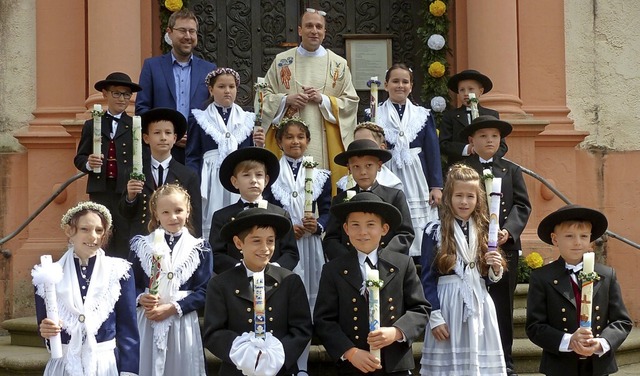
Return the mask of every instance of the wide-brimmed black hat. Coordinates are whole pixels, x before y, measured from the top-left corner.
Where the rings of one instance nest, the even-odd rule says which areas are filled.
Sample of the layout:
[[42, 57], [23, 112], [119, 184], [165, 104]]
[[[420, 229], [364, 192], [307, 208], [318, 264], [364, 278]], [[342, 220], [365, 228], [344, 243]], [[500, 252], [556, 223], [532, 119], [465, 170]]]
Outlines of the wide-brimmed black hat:
[[97, 91], [101, 91], [111, 85], [118, 86], [125, 86], [130, 88], [134, 92], [138, 92], [142, 90], [142, 87], [132, 81], [130, 77], [126, 74], [121, 72], [113, 72], [106, 77], [106, 79], [99, 81], [95, 83], [94, 87]]
[[347, 166], [349, 158], [356, 156], [362, 156], [369, 155], [377, 157], [384, 163], [391, 159], [392, 155], [389, 151], [380, 148], [374, 141], [367, 139], [354, 140], [349, 144], [347, 150], [339, 154], [334, 157], [334, 162], [339, 165], [343, 166]]
[[465, 140], [470, 136], [471, 136], [477, 131], [481, 129], [494, 128], [499, 130], [501, 138], [508, 136], [512, 132], [512, 128], [511, 124], [503, 120], [501, 120], [491, 115], [482, 115], [471, 121], [470, 125], [463, 128], [460, 132], [459, 137]]
[[253, 227], [254, 226], [268, 226], [274, 228], [276, 234], [276, 238], [280, 238], [291, 229], [291, 223], [289, 219], [282, 215], [266, 209], [260, 208], [251, 208], [242, 211], [234, 218], [220, 229], [220, 235], [223, 240], [230, 242], [233, 240], [233, 237], [242, 231]]
[[591, 231], [591, 240], [592, 242], [603, 235], [606, 231], [608, 226], [608, 222], [604, 214], [596, 210], [574, 204], [562, 207], [548, 215], [540, 222], [537, 231], [539, 238], [546, 243], [552, 244], [551, 235], [557, 225], [563, 222], [575, 220], [591, 222], [592, 226]]
[[394, 206], [386, 202], [376, 194], [369, 192], [359, 192], [351, 199], [331, 206], [330, 210], [332, 214], [338, 218], [341, 222], [345, 223], [348, 214], [355, 212], [373, 213], [381, 216], [389, 226], [393, 230], [401, 224], [402, 220], [401, 212]]
[[272, 152], [267, 149], [258, 147], [247, 147], [245, 148], [241, 148], [229, 154], [223, 161], [220, 167], [219, 178], [222, 185], [229, 191], [235, 193], [239, 193], [239, 190], [232, 185], [231, 178], [233, 175], [235, 167], [242, 161], [251, 160], [259, 161], [265, 164], [266, 173], [269, 177], [269, 181], [265, 186], [265, 190], [277, 180], [280, 168], [278, 158]]
[[142, 129], [142, 133], [148, 134], [148, 128], [149, 124], [159, 121], [170, 121], [174, 126], [174, 131], [176, 134], [178, 141], [183, 137], [187, 130], [187, 122], [183, 115], [179, 112], [170, 108], [155, 108], [146, 112], [141, 115]]
[[460, 81], [467, 80], [474, 80], [480, 83], [484, 90], [483, 93], [487, 93], [491, 90], [493, 86], [492, 82], [489, 77], [475, 70], [465, 70], [450, 77], [447, 85], [450, 90], [456, 93], [458, 92], [458, 85]]

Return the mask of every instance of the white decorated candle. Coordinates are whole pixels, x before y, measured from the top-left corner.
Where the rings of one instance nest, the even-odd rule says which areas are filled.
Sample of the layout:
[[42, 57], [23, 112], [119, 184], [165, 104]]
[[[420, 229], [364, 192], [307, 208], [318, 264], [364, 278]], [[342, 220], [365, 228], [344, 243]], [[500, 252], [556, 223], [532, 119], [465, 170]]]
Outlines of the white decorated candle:
[[[594, 281], [589, 279], [582, 281], [580, 313], [580, 326], [591, 328], [592, 309], [593, 287]], [[594, 272], [595, 260], [595, 253], [591, 252], [583, 253], [583, 274], [590, 275]]]
[[254, 302], [254, 329], [255, 337], [264, 339], [266, 331], [266, 322], [265, 311], [266, 299], [265, 294], [264, 271], [253, 274]]
[[489, 215], [490, 219], [489, 223], [488, 244], [489, 250], [496, 250], [498, 240], [499, 222], [501, 195], [501, 178], [493, 177], [491, 185], [491, 189], [489, 205]]
[[347, 190], [346, 193], [346, 198], [347, 200], [351, 200], [356, 194], [356, 191], [352, 190]]
[[268, 201], [263, 199], [262, 199], [258, 201], [258, 208], [265, 209], [269, 208], [268, 207]]
[[475, 93], [470, 93], [468, 94], [471, 111], [471, 120], [473, 120], [479, 116], [478, 107], [477, 101]]
[[[51, 283], [45, 283], [45, 297], [47, 317], [48, 318], [57, 324], [59, 321], [59, 317], [56, 292], [55, 289], [55, 283], [49, 282]], [[49, 341], [51, 353], [51, 358], [54, 359], [61, 358], [63, 354], [60, 334], [59, 333], [54, 336], [49, 338]], [[42, 269], [50, 268], [53, 266], [52, 257], [49, 255], [40, 256]]]
[[163, 255], [163, 248], [165, 244], [164, 231], [158, 227], [153, 233], [153, 245], [151, 261], [151, 270], [149, 282], [149, 293], [152, 295], [157, 295], [159, 292], [159, 282], [162, 270], [161, 266]]
[[[380, 328], [380, 288], [377, 286], [367, 286], [368, 291], [369, 307], [369, 328], [370, 332], [376, 330]], [[371, 269], [368, 264], [365, 263], [365, 268], [367, 280], [372, 281], [379, 281], [379, 271], [375, 269]], [[381, 354], [379, 349], [374, 350], [370, 349], [371, 354], [380, 359]]]
[[[102, 135], [101, 137], [102, 107], [100, 104], [94, 104], [93, 111], [93, 154], [100, 155], [102, 154], [101, 143]], [[94, 173], [101, 173], [101, 168], [100, 166], [93, 169]]]
[[313, 166], [314, 160], [312, 156], [304, 156], [303, 159], [303, 166], [305, 166], [305, 186], [304, 209], [305, 213], [310, 213], [313, 211], [312, 207], [313, 201], [313, 174], [314, 168], [309, 166]]
[[356, 184], [352, 174], [350, 172], [347, 176], [347, 178], [346, 189], [350, 189], [354, 187], [355, 187]]
[[139, 174], [143, 174], [142, 167], [142, 147], [141, 124], [141, 116], [133, 116], [133, 124], [132, 128], [133, 134], [133, 173]]
[[377, 123], [378, 103], [378, 76], [373, 76], [375, 77], [371, 77], [370, 94], [370, 102], [371, 122]]

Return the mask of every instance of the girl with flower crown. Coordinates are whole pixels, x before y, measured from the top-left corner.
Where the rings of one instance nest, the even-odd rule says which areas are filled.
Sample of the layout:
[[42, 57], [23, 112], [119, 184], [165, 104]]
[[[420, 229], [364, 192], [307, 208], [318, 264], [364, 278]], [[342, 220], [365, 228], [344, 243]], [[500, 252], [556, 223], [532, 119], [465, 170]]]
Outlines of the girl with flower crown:
[[80, 202], [63, 216], [61, 226], [69, 239], [69, 248], [55, 264], [57, 272], [55, 290], [59, 323], [47, 318], [46, 306], [54, 303], [46, 299], [45, 282], [52, 276], [39, 264], [32, 272], [36, 289], [36, 310], [40, 334], [49, 345], [49, 339], [59, 334], [65, 350], [61, 358], [49, 359], [43, 375], [100, 376], [137, 375], [139, 365], [139, 338], [135, 318], [135, 289], [130, 265], [126, 260], [107, 256], [101, 247], [107, 242], [112, 224], [112, 216], [105, 206], [92, 202]]
[[500, 281], [506, 264], [501, 251], [488, 251], [488, 231], [489, 223], [486, 199], [478, 173], [473, 168], [458, 163], [449, 170], [440, 209], [441, 220], [428, 223], [422, 243], [421, 278], [426, 297], [433, 307], [426, 330], [421, 363], [421, 375], [439, 376], [454, 375], [486, 376], [490, 375], [501, 376], [506, 374], [506, 370], [495, 307], [486, 287], [488, 283]]
[[138, 298], [137, 321], [140, 334], [140, 375], [166, 375], [199, 376], [205, 375], [205, 366], [197, 310], [204, 307], [207, 284], [213, 273], [213, 257], [208, 243], [191, 235], [187, 222], [191, 208], [189, 193], [177, 184], [166, 184], [154, 192], [150, 200], [152, 216], [149, 225], [150, 234], [145, 236], [139, 235], [132, 239], [130, 258], [132, 260]]
[[415, 238], [409, 251], [409, 255], [417, 261], [420, 255], [423, 229], [429, 221], [437, 219], [437, 207], [442, 196], [443, 181], [439, 146], [434, 119], [430, 114], [429, 110], [414, 104], [410, 97], [413, 85], [413, 72], [404, 64], [396, 62], [386, 73], [384, 87], [390, 97], [379, 106], [376, 122], [383, 129], [387, 145], [393, 156], [392, 160], [388, 164], [389, 168], [402, 182], [407, 200], [415, 233]]
[[[276, 128], [275, 136], [279, 148], [283, 151], [283, 155], [280, 159], [280, 173], [276, 181], [270, 188], [274, 203], [280, 206], [290, 214], [299, 253], [299, 262], [293, 271], [300, 275], [305, 286], [312, 313], [316, 301], [322, 269], [325, 262], [321, 236], [327, 224], [331, 202], [331, 185], [330, 172], [313, 166], [312, 187], [312, 213], [305, 212], [305, 189], [306, 169], [303, 157], [311, 140], [310, 131], [305, 122], [299, 118], [284, 118]], [[298, 370], [306, 370], [310, 342], [298, 361]]]
[[204, 110], [192, 109], [196, 124], [189, 124], [187, 143], [185, 151], [186, 165], [196, 171], [201, 177], [202, 211], [202, 232], [205, 239], [209, 238], [212, 217], [214, 212], [238, 201], [239, 195], [226, 191], [219, 180], [219, 171], [220, 165], [226, 156], [239, 148], [251, 146], [264, 146], [264, 131], [260, 128], [254, 133], [255, 113], [245, 112], [239, 105], [235, 104], [240, 77], [236, 71], [230, 68], [218, 68], [208, 74], [205, 80], [209, 90], [210, 96]]

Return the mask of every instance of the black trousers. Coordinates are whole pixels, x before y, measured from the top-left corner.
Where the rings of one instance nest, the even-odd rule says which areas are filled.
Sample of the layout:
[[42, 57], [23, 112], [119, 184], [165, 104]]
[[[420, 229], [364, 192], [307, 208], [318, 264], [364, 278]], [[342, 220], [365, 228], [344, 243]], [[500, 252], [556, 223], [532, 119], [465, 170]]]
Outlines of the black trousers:
[[506, 367], [513, 370], [514, 366], [512, 356], [513, 334], [513, 313], [514, 295], [517, 282], [517, 276], [519, 252], [517, 251], [505, 251], [507, 258], [507, 269], [504, 273], [502, 278], [499, 282], [489, 285], [489, 292], [495, 305], [502, 346], [505, 359]]
[[90, 200], [103, 205], [109, 210], [112, 216], [113, 224], [111, 237], [107, 244], [103, 244], [103, 248], [108, 256], [112, 256], [127, 259], [128, 257], [130, 248], [129, 243], [130, 238], [129, 225], [127, 219], [120, 215], [118, 208], [118, 204], [122, 194], [116, 192], [116, 183], [115, 179], [107, 179], [107, 192], [95, 192], [89, 194]]

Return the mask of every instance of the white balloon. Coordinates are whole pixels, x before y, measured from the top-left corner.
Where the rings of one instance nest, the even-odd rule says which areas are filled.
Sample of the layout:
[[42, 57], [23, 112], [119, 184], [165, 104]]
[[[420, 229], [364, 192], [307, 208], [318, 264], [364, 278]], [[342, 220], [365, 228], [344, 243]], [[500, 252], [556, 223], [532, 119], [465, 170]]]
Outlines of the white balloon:
[[445, 40], [443, 36], [439, 34], [434, 34], [429, 37], [429, 38], [427, 42], [429, 48], [433, 50], [439, 50], [443, 48], [445, 44]]
[[443, 112], [446, 108], [446, 103], [445, 99], [441, 96], [437, 96], [432, 98], [431, 103], [431, 107], [433, 111], [438, 112]]

